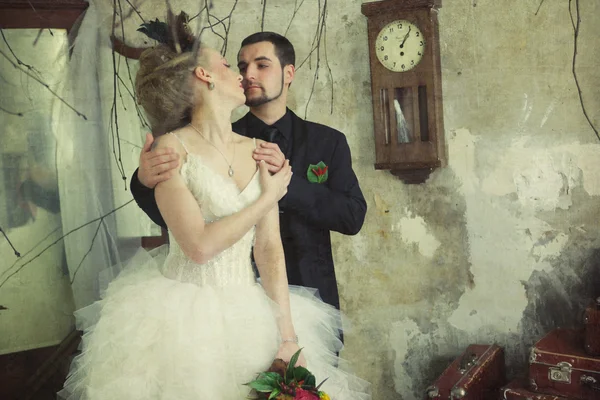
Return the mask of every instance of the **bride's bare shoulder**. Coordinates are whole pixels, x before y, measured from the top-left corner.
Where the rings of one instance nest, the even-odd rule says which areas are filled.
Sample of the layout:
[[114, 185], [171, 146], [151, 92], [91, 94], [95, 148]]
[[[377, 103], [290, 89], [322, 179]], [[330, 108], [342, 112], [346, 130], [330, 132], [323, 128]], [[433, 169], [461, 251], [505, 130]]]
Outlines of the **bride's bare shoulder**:
[[155, 139], [152, 148], [153, 150], [158, 149], [162, 149], [169, 148], [173, 149], [184, 156], [187, 152], [184, 146], [182, 138], [175, 133], [171, 132], [162, 135], [156, 138]]

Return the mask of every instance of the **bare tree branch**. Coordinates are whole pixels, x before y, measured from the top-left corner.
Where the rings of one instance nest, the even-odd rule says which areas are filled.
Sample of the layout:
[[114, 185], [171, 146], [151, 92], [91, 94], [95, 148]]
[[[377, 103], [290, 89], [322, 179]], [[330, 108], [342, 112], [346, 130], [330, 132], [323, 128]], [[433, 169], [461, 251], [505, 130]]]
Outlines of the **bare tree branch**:
[[304, 0], [302, 0], [299, 6], [297, 8], [296, 6], [297, 0], [295, 0], [294, 11], [289, 23], [287, 27], [283, 36], [287, 36], [287, 34], [296, 15], [299, 10], [303, 4], [304, 2]]
[[[321, 59], [321, 45], [323, 42], [323, 53], [330, 76], [332, 92], [331, 99], [331, 107], [330, 112], [333, 113], [333, 77], [326, 53], [326, 27], [327, 5], [327, 0], [324, 0], [323, 9], [319, 8], [320, 15], [317, 25], [317, 31], [313, 40], [313, 46], [307, 57], [300, 66], [295, 70], [297, 70], [305, 63], [307, 59], [311, 59], [312, 54], [316, 51], [317, 52], [316, 61], [316, 66], [310, 93], [306, 104], [304, 117], [306, 120], [310, 102], [314, 93], [316, 82], [318, 79], [318, 74], [320, 69]], [[320, 7], [320, 0], [319, 5]]]
[[40, 79], [36, 77], [31, 73], [29, 71], [25, 70], [15, 63], [9, 58], [7, 54], [0, 50], [0, 54], [8, 60], [13, 66], [15, 68], [19, 70], [23, 73], [36, 81], [43, 86], [58, 99], [69, 108], [77, 114], [77, 115], [87, 121], [87, 117], [82, 113], [78, 111], [72, 106], [68, 103], [54, 91], [49, 87], [49, 85], [44, 82]]
[[201, 15], [202, 12], [206, 9], [206, 5], [202, 7], [198, 13], [190, 18], [189, 21], [190, 22]]
[[4, 30], [0, 28], [0, 33], [8, 49], [15, 59], [17, 61], [18, 65], [21, 65], [25, 67], [29, 70], [34, 72], [40, 77], [41, 77], [41, 73], [32, 66], [21, 61], [19, 57], [15, 54], [7, 40], [4, 34]]
[[221, 50], [222, 55], [225, 55], [227, 50], [228, 42], [230, 27], [231, 27], [232, 15], [238, 3], [238, 0], [235, 0], [235, 2], [232, 7], [226, 19], [228, 19], [228, 23], [226, 29], [225, 27], [226, 32], [225, 39], [223, 46]]
[[569, 0], [569, 12], [571, 16], [571, 21], [575, 21], [574, 30], [574, 46], [572, 62], [572, 73], [574, 77], [582, 110], [585, 117], [588, 123], [592, 129], [598, 139], [600, 140], [600, 134], [588, 115], [584, 102], [582, 92], [576, 71], [576, 61], [578, 45], [578, 39], [581, 20], [580, 15], [580, 11], [579, 0], [575, 0], [576, 13], [576, 17], [574, 20], [571, 9], [571, 4], [572, 0]]
[[[118, 74], [115, 51], [113, 47], [112, 51], [113, 75], [113, 102], [111, 107], [110, 122], [110, 128], [112, 139], [113, 154], [119, 171], [124, 182], [125, 191], [127, 191], [126, 177], [121, 157], [118, 117], [117, 105], [116, 101], [117, 91]], [[113, 11], [112, 32], [112, 36], [115, 36], [117, 9], [117, 0], [113, 0]], [[123, 24], [123, 20], [121, 20], [121, 25]], [[120, 7], [120, 0], [119, 5]]]
[[24, 116], [24, 113], [22, 112], [16, 112], [10, 111], [2, 107], [0, 107], [0, 111], [4, 112], [11, 115], [20, 116], [20, 117]]
[[137, 99], [135, 95], [129, 88], [120, 76], [121, 75], [117, 75], [120, 83], [126, 90], [134, 102], [136, 111], [139, 118], [142, 126], [147, 128], [150, 129], [149, 125], [140, 109], [138, 104], [137, 103]]
[[138, 10], [130, 1], [131, 0], [126, 0], [126, 1], [135, 13], [136, 13], [143, 23], [147, 22], [144, 19], [141, 14]]
[[[60, 230], [61, 230], [61, 226], [59, 226], [53, 230], [49, 233], [29, 250], [25, 253], [21, 255], [22, 259], [26, 257], [45, 241], [55, 233]], [[1, 274], [0, 275], [0, 279], [17, 264], [20, 260], [21, 259], [17, 259], [14, 263]]]
[[8, 237], [3, 229], [0, 226], [0, 231], [13, 250], [15, 255], [18, 257], [21, 257], [21, 254], [17, 250]]
[[[119, 74], [116, 74], [120, 82], [127, 90], [130, 94], [132, 98], [139, 119], [142, 126], [149, 129], [149, 125], [143, 116], [140, 109], [138, 104], [136, 95], [134, 90], [130, 91], [125, 84], [121, 78]], [[129, 81], [133, 89], [135, 86], [134, 81], [131, 72], [131, 68], [129, 63], [129, 59], [125, 56], [125, 60]], [[126, 39], [123, 21], [121, 19], [121, 27], [123, 42], [127, 40]], [[131, 4], [129, 0], [126, 0], [128, 3], [134, 10], [139, 15], [143, 22], [145, 22], [135, 7]], [[126, 108], [122, 98], [121, 98], [124, 109], [126, 110]], [[121, 8], [121, 4], [119, 0], [119, 8], [122, 12]], [[119, 85], [119, 95], [121, 96], [120, 85]]]
[[545, 0], [541, 0], [541, 1], [534, 15], [538, 16], [537, 15], [541, 7]]
[[42, 255], [47, 250], [63, 240], [67, 237], [85, 227], [97, 221], [101, 221], [108, 216], [123, 208], [135, 200], [130, 200], [122, 205], [99, 217], [90, 221], [78, 227], [71, 230], [47, 246], [38, 253], [28, 261], [21, 265], [12, 273], [5, 278], [0, 284], [0, 288], [13, 276], [20, 272], [24, 268]]
[[71, 284], [73, 284], [75, 280], [77, 274], [86, 258], [91, 252], [97, 236], [99, 232], [100, 228], [103, 224], [104, 219], [102, 218], [98, 224], [98, 226], [92, 239], [91, 242], [90, 246], [88, 250], [84, 255], [82, 259], [76, 268], [74, 272], [71, 280]]
[[267, 0], [261, 0], [262, 6], [261, 24], [261, 31], [264, 32], [265, 13], [267, 2]]

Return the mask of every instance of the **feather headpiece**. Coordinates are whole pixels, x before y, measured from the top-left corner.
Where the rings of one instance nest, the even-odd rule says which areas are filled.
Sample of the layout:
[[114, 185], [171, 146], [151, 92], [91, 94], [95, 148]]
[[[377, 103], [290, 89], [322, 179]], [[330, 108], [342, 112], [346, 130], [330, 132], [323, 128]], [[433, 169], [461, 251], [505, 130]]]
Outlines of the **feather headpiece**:
[[189, 19], [188, 15], [182, 11], [179, 15], [175, 16], [169, 8], [166, 22], [159, 21], [157, 17], [154, 21], [141, 24], [137, 31], [144, 33], [148, 37], [157, 41], [167, 46], [177, 53], [193, 51], [196, 43], [196, 38], [191, 32], [188, 25]]

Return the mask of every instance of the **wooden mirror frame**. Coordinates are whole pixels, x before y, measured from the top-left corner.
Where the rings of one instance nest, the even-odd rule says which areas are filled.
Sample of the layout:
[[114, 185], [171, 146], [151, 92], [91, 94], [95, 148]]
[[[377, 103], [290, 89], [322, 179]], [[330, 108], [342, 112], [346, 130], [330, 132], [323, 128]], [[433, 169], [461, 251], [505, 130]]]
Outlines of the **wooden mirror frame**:
[[81, 0], [0, 0], [0, 28], [5, 29], [43, 29], [47, 28], [72, 30], [79, 18], [83, 15], [89, 4], [85, 1]]

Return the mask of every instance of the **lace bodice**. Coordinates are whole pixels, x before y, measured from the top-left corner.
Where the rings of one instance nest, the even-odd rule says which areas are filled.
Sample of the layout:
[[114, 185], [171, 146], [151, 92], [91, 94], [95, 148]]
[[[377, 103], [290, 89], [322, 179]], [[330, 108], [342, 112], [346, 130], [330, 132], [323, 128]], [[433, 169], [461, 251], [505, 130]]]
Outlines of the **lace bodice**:
[[[254, 240], [254, 228], [248, 232], [235, 244], [204, 264], [195, 263], [186, 256], [171, 233], [170, 238], [169, 252], [162, 271], [166, 277], [180, 281], [194, 283], [198, 285], [225, 286], [231, 284], [241, 284], [254, 283], [255, 279], [251, 264], [251, 251]], [[240, 191], [234, 180], [217, 173], [204, 163], [200, 156], [188, 152], [186, 159], [181, 169], [181, 173], [187, 186], [199, 204], [206, 223], [210, 223], [239, 211], [251, 204], [260, 196], [261, 190], [258, 170], [244, 189]]]

